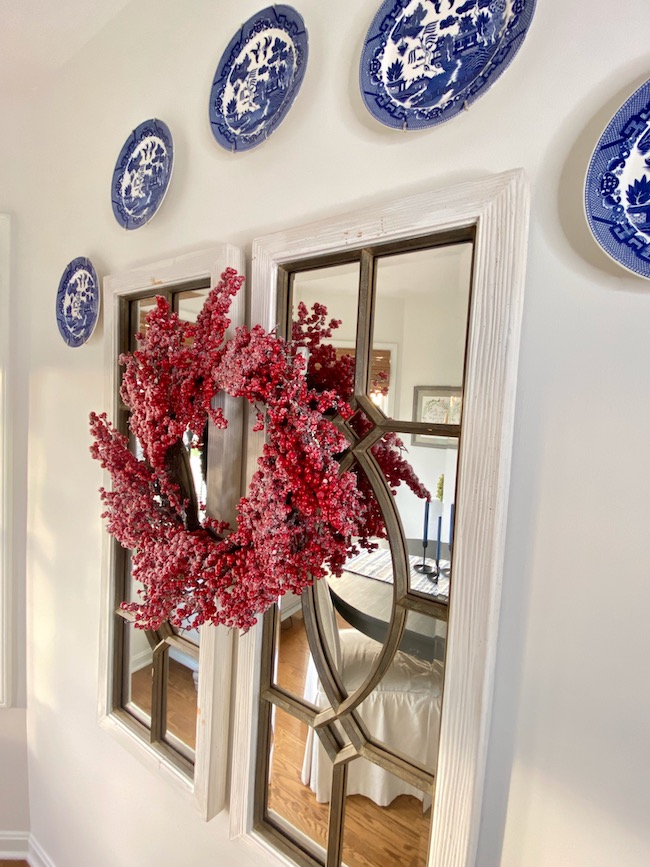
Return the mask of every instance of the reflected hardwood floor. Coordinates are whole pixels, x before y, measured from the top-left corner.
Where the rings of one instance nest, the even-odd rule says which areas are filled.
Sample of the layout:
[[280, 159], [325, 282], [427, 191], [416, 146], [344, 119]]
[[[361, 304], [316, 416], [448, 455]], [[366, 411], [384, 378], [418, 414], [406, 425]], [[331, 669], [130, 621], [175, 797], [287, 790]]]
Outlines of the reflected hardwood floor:
[[[169, 659], [167, 707], [167, 730], [195, 750], [196, 736], [197, 695], [191, 670], [175, 660]], [[131, 691], [132, 701], [149, 716], [151, 712], [151, 690], [152, 666], [148, 665], [134, 672], [131, 677]]]
[[[431, 814], [422, 812], [422, 803], [414, 797], [400, 796], [386, 809], [364, 797], [356, 795], [347, 799], [342, 861], [350, 867], [425, 867]], [[269, 789], [269, 808], [302, 832], [324, 846], [326, 840], [329, 805], [316, 803], [315, 795], [300, 780], [307, 731], [307, 727], [286, 712], [276, 710], [271, 777]], [[282, 627], [278, 664], [278, 683], [289, 692], [302, 696], [309, 655], [304, 625], [300, 615], [295, 615]]]

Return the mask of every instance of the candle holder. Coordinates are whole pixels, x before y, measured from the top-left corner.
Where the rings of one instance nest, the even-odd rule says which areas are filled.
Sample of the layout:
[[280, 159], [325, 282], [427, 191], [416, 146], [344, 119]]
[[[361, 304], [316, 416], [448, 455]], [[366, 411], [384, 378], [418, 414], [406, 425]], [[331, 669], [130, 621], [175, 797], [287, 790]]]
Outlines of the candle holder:
[[429, 577], [433, 577], [434, 582], [437, 583], [440, 572], [439, 564], [439, 560], [436, 559], [435, 566], [426, 562], [426, 549], [427, 545], [423, 545], [423, 562], [413, 565], [413, 569], [420, 574], [425, 575]]

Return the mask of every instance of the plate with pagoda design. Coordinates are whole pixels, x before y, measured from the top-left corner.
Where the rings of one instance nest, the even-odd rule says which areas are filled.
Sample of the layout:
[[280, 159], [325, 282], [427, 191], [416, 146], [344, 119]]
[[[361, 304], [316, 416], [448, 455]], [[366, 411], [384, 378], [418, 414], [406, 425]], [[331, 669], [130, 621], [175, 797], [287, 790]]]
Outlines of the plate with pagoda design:
[[138, 125], [131, 133], [124, 144], [117, 159], [111, 182], [111, 197], [114, 216], [119, 225], [128, 230], [134, 230], [147, 223], [159, 209], [167, 191], [172, 172], [174, 151], [171, 133], [167, 125], [158, 119], [152, 118]]
[[228, 150], [239, 151], [250, 149], [266, 140], [286, 116], [296, 97], [304, 77], [308, 55], [308, 38], [303, 19], [294, 8], [284, 5], [277, 5], [264, 9], [245, 22], [229, 43], [219, 62], [212, 85], [209, 104], [209, 115], [212, 132], [218, 143]]
[[363, 100], [370, 113], [387, 126], [402, 129], [420, 129], [444, 122], [455, 116], [485, 92], [507, 68], [523, 42], [533, 16], [536, 0], [384, 0], [366, 36], [360, 63], [360, 87]]
[[585, 213], [593, 236], [604, 251], [620, 265], [645, 278], [650, 278], [650, 79], [634, 92], [615, 114], [601, 136], [590, 160], [585, 183]]
[[75, 348], [80, 346], [90, 338], [97, 324], [100, 304], [99, 282], [96, 271], [89, 259], [85, 257], [77, 257], [68, 263], [61, 277], [56, 298], [56, 318], [59, 331], [63, 339], [68, 346]]

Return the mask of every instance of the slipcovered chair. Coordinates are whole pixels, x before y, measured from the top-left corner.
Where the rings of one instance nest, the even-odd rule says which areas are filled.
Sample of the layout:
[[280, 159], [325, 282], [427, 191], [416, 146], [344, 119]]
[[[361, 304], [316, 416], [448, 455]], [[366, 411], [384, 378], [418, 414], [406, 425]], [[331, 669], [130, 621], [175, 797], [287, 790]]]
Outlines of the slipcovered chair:
[[[437, 760], [443, 675], [443, 665], [438, 661], [428, 662], [398, 651], [386, 674], [368, 697], [362, 702], [357, 711], [374, 740], [404, 754], [435, 771]], [[348, 693], [352, 693], [366, 678], [382, 648], [381, 644], [352, 628], [338, 630], [333, 604], [326, 579], [321, 579], [316, 585], [326, 640]], [[423, 809], [430, 807], [430, 798], [414, 787], [369, 761], [361, 759], [352, 761], [348, 770], [347, 795], [361, 794], [381, 806], [388, 806], [399, 794], [411, 795], [423, 801]], [[315, 731], [309, 728], [302, 770], [302, 782], [310, 787], [320, 804], [330, 801], [332, 765]], [[328, 707], [329, 702], [321, 686], [313, 660], [310, 656], [305, 683], [304, 698], [317, 707]]]

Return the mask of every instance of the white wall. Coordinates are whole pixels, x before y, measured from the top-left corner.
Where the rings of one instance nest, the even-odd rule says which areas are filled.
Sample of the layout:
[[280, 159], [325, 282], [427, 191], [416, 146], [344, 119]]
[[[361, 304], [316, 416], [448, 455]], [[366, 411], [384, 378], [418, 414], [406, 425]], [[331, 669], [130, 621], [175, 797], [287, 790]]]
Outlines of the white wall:
[[[650, 550], [647, 541], [650, 466], [647, 458], [650, 283], [616, 268], [591, 241], [581, 213], [581, 185], [592, 147], [613, 112], [648, 75], [647, 35], [650, 16], [647, 0], [627, 0], [617, 23], [611, 1], [539, 2], [530, 34], [511, 68], [471, 109], [443, 126], [415, 133], [396, 133], [377, 124], [363, 108], [356, 85], [360, 45], [379, 0], [304, 0], [299, 4], [310, 33], [310, 65], [295, 108], [267, 143], [248, 153], [231, 156], [213, 141], [206, 117], [209, 87], [221, 51], [240, 23], [262, 5], [249, 0], [134, 1], [56, 77], [43, 83], [24, 115], [4, 116], [0, 149], [0, 209], [15, 214], [14, 332], [19, 335], [15, 439], [29, 448], [27, 535], [28, 726], [31, 828], [57, 867], [123, 867], [180, 864], [259, 865], [239, 844], [228, 843], [225, 815], [206, 825], [172, 792], [96, 725], [101, 528], [99, 499], [100, 469], [88, 457], [87, 415], [102, 405], [103, 328], [82, 349], [68, 350], [57, 333], [53, 303], [61, 271], [70, 258], [87, 254], [103, 274], [218, 240], [248, 245], [255, 235], [369, 203], [518, 166], [526, 168], [534, 193], [496, 691], [479, 859], [480, 867], [645, 866], [649, 863], [650, 686], [644, 664], [649, 652]], [[167, 200], [151, 224], [133, 234], [120, 231], [111, 214], [109, 190], [112, 167], [127, 133], [151, 115], [166, 120], [176, 140], [176, 168]]]

